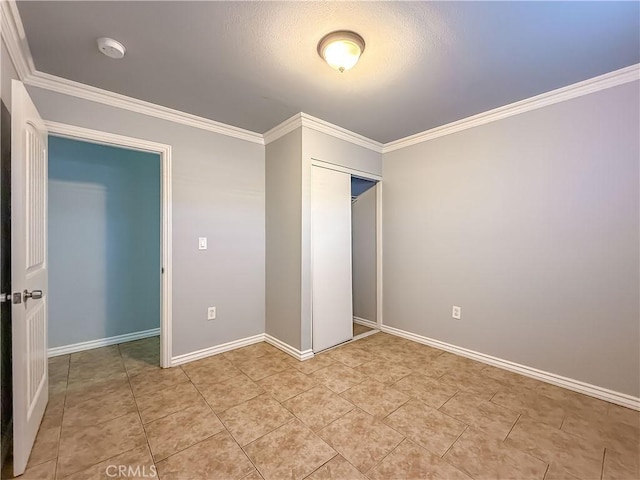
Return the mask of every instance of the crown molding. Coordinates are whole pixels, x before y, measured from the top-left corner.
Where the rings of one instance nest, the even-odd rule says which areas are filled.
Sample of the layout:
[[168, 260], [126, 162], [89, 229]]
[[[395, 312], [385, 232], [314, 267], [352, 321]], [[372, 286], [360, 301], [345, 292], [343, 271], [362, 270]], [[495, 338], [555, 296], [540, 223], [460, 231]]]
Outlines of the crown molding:
[[20, 80], [24, 81], [35, 69], [32, 57], [27, 42], [25, 33], [15, 0], [0, 0], [1, 36], [5, 43], [9, 54]]
[[640, 80], [640, 63], [570, 85], [472, 116], [391, 142], [384, 144], [383, 153], [387, 153], [414, 145], [457, 132], [544, 107], [634, 81]]
[[266, 145], [276, 140], [298, 128], [303, 126], [311, 129], [368, 149], [381, 154], [383, 150], [383, 144], [346, 129], [305, 113], [301, 111], [265, 133], [264, 140]]
[[27, 85], [41, 88], [161, 119], [264, 145], [272, 142], [301, 126], [317, 131], [379, 153], [387, 153], [471, 128], [627, 83], [640, 79], [640, 63], [491, 110], [384, 144], [302, 112], [293, 116], [265, 133], [261, 134], [177, 110], [59, 77], [36, 70], [29, 48], [23, 26], [15, 0], [0, 0], [2, 18], [1, 23], [1, 34], [20, 79]]
[[302, 113], [298, 113], [289, 118], [263, 134], [264, 140], [265, 145], [266, 145], [290, 133], [303, 125], [302, 120]]
[[184, 112], [95, 87], [41, 72], [36, 71], [23, 82], [28, 85], [72, 96], [145, 115], [240, 139], [263, 145], [265, 140], [261, 134]]

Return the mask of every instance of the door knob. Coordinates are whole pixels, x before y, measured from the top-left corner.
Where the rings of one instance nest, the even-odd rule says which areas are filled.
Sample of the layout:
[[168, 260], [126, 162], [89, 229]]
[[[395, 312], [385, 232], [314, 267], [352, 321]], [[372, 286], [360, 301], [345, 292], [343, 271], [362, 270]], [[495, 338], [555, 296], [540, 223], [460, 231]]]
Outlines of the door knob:
[[43, 294], [42, 290], [34, 290], [31, 292], [25, 289], [23, 293], [23, 296], [25, 300], [30, 299], [28, 298], [37, 299], [41, 299], [43, 295]]

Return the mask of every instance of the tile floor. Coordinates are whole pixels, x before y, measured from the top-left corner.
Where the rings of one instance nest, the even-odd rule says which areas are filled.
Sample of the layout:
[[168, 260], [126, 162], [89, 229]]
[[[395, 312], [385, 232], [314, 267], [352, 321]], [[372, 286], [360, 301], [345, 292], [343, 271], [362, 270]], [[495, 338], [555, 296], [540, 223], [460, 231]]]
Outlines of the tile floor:
[[354, 322], [353, 325], [353, 336], [355, 337], [364, 333], [366, 333], [372, 331], [373, 329], [371, 328]]
[[639, 478], [640, 413], [383, 333], [376, 333], [300, 363], [264, 342], [167, 370], [158, 369], [158, 339], [148, 339], [50, 359], [51, 399], [23, 479], [75, 479], [114, 478], [118, 470], [148, 478], [157, 470], [161, 480], [302, 479], [500, 479], [635, 479]]

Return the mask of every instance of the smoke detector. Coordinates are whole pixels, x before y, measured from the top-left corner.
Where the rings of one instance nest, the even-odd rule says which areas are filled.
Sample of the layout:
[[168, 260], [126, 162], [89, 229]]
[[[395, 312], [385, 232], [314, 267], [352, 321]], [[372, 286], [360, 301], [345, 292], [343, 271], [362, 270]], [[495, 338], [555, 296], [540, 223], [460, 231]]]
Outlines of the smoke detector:
[[105, 55], [111, 58], [116, 59], [120, 59], [124, 57], [126, 49], [121, 43], [111, 38], [106, 37], [102, 37], [97, 39], [97, 44], [100, 51]]

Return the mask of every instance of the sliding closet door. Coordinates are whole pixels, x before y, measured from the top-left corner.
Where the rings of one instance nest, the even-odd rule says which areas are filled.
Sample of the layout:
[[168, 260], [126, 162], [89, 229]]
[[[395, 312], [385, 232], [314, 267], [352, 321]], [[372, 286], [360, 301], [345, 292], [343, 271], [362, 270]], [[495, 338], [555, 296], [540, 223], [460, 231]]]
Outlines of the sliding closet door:
[[353, 335], [352, 291], [351, 224], [351, 176], [347, 174], [313, 165], [311, 178], [312, 286], [312, 328], [314, 352], [318, 352], [351, 339]]

